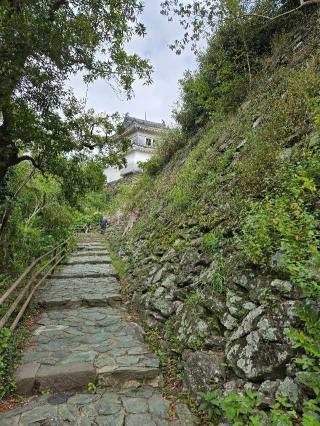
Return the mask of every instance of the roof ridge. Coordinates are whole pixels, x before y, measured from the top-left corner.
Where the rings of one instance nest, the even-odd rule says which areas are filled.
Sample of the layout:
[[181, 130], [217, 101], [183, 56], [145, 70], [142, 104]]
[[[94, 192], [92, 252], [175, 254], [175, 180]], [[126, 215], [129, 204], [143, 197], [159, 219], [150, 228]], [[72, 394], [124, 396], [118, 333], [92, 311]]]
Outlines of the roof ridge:
[[148, 120], [141, 119], [127, 115], [126, 115], [124, 119], [123, 123], [126, 129], [132, 125], [136, 124], [145, 125], [146, 127], [165, 128], [166, 128], [166, 125], [163, 119], [161, 123]]

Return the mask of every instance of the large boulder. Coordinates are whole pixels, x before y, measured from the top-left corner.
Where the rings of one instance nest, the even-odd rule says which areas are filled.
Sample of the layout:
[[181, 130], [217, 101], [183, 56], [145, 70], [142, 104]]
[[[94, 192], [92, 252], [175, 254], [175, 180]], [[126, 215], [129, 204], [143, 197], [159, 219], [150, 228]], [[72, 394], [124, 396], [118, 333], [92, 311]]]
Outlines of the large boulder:
[[159, 286], [155, 291], [153, 295], [150, 300], [150, 303], [151, 307], [157, 311], [166, 318], [170, 316], [174, 313], [175, 309], [174, 301], [172, 296], [170, 292], [170, 288]]
[[220, 320], [223, 325], [227, 330], [231, 331], [238, 327], [238, 320], [230, 315], [227, 311]]
[[195, 305], [190, 305], [186, 303], [179, 309], [179, 313], [176, 317], [175, 322], [175, 328], [177, 340], [183, 347], [193, 349], [199, 349], [204, 347], [204, 341], [211, 336], [217, 334], [216, 330], [214, 330], [210, 324], [206, 309], [202, 306], [197, 304]]
[[228, 339], [226, 353], [227, 359], [238, 376], [251, 381], [256, 381], [281, 378], [285, 376], [286, 371], [285, 366], [294, 354], [292, 347], [292, 343], [287, 336], [287, 331], [291, 325], [298, 325], [298, 320], [295, 310], [295, 302], [286, 302], [271, 310], [265, 306], [260, 306], [248, 313], [241, 323], [232, 333]]
[[217, 317], [220, 318], [223, 316], [227, 309], [225, 303], [225, 298], [224, 296], [213, 291], [209, 288], [203, 288], [202, 292], [204, 299], [203, 304], [206, 308], [209, 311]]
[[185, 384], [191, 394], [196, 395], [198, 392], [211, 390], [215, 386], [220, 383], [224, 382], [226, 374], [225, 367], [224, 352], [200, 351], [194, 351], [187, 350], [183, 352], [183, 363], [185, 375]]
[[278, 389], [280, 382], [280, 380], [270, 381], [272, 380], [267, 380], [263, 382], [262, 382], [258, 390], [260, 396], [264, 405], [269, 406], [273, 405], [276, 401], [276, 393]]
[[256, 305], [252, 302], [248, 300], [248, 296], [245, 292], [235, 291], [231, 289], [227, 289], [226, 294], [226, 305], [230, 314], [236, 318], [241, 318], [245, 316], [248, 312], [256, 308]]
[[154, 298], [152, 302], [152, 304], [153, 308], [166, 318], [170, 317], [174, 312], [175, 311], [175, 307], [174, 303], [172, 299], [169, 295], [167, 295], [163, 297], [165, 298]]
[[301, 409], [302, 394], [301, 390], [297, 384], [291, 379], [291, 378], [287, 377], [282, 381], [281, 381], [279, 385], [276, 393], [276, 397], [283, 397], [287, 399], [287, 400], [295, 406], [300, 405]]

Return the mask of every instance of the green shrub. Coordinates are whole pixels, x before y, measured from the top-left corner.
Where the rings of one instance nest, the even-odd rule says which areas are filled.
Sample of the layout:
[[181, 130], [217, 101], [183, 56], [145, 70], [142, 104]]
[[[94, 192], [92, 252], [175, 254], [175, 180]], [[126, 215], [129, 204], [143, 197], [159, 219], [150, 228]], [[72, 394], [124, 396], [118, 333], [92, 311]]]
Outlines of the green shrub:
[[177, 151], [178, 151], [186, 145], [185, 138], [178, 129], [170, 129], [163, 133], [159, 141], [157, 142], [156, 151], [152, 158], [146, 162], [141, 163], [141, 167], [145, 173], [150, 176], [154, 176], [158, 174], [163, 168], [171, 159]]
[[[284, 426], [292, 426], [298, 423], [299, 417], [292, 404], [288, 402], [286, 398], [278, 397], [275, 403], [267, 411], [262, 409], [262, 401], [258, 393], [246, 389], [242, 395], [232, 390], [222, 397], [220, 389], [216, 389], [205, 393], [199, 393], [201, 400], [199, 410], [206, 412], [209, 419], [217, 421], [222, 415], [226, 417], [229, 423], [235, 426], [262, 426], [267, 423], [273, 426], [283, 425]], [[317, 414], [320, 410], [316, 400], [311, 404], [306, 404], [300, 424], [303, 426], [316, 426], [318, 423]]]
[[266, 414], [258, 408], [262, 405], [262, 401], [257, 394], [247, 389], [244, 395], [241, 395], [233, 391], [222, 397], [219, 390], [215, 390], [205, 393], [200, 393], [199, 395], [202, 400], [199, 409], [207, 412], [209, 418], [216, 421], [222, 414], [226, 416], [228, 422], [234, 426], [262, 426], [262, 421]]
[[209, 253], [213, 253], [225, 243], [225, 239], [223, 236], [223, 232], [220, 230], [215, 230], [211, 232], [203, 235], [202, 240], [203, 238], [203, 245], [205, 250]]
[[160, 159], [162, 166], [166, 164], [171, 160], [175, 153], [186, 145], [186, 139], [184, 135], [177, 129], [169, 129], [162, 135], [157, 147], [156, 154]]
[[0, 400], [4, 397], [14, 392], [16, 386], [14, 381], [12, 377], [17, 361], [20, 349], [29, 334], [22, 328], [18, 329], [13, 335], [8, 328], [5, 327], [0, 330]]
[[0, 331], [0, 400], [7, 394], [14, 390], [15, 386], [14, 382], [9, 378], [12, 372], [12, 368], [8, 354], [10, 350], [10, 345], [11, 333], [8, 328], [2, 328]]
[[141, 166], [142, 170], [148, 175], [153, 177], [157, 175], [160, 171], [162, 168], [162, 164], [161, 160], [159, 156], [153, 156], [152, 158], [147, 161], [142, 163]]

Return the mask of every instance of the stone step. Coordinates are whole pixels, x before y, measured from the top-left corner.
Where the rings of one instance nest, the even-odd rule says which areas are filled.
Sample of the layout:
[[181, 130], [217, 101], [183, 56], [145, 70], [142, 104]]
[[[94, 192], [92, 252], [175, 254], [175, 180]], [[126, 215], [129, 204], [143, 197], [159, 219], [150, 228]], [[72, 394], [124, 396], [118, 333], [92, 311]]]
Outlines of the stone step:
[[72, 278], [60, 279], [51, 279], [45, 282], [44, 286], [38, 291], [35, 301], [41, 306], [45, 308], [55, 308], [58, 306], [64, 308], [73, 308], [79, 306], [117, 306], [121, 301], [120, 289], [118, 280], [113, 277], [102, 277], [100, 278], [96, 278], [76, 279]]
[[118, 274], [115, 269], [111, 264], [97, 264], [84, 263], [78, 264], [68, 265], [64, 266], [62, 270], [54, 276], [54, 279], [77, 278], [112, 277], [118, 277]]
[[172, 404], [167, 400], [156, 390], [148, 386], [139, 389], [116, 392], [105, 390], [99, 390], [95, 394], [83, 393], [66, 393], [43, 396], [35, 399], [31, 403], [5, 413], [0, 414], [0, 426], [31, 425], [61, 425], [88, 426], [92, 425], [103, 426], [167, 426], [192, 426], [198, 423], [185, 404], [180, 403]]
[[65, 263], [66, 265], [83, 264], [94, 264], [111, 263], [111, 258], [108, 256], [104, 254], [105, 255], [89, 255], [91, 256], [83, 255], [79, 255], [70, 257]]
[[105, 240], [102, 238], [98, 239], [91, 239], [87, 241], [83, 241], [83, 240], [78, 243], [79, 245], [83, 244], [82, 245], [101, 244], [104, 244]]
[[98, 240], [81, 241], [77, 244], [80, 245], [86, 246], [91, 245], [104, 245], [105, 241], [106, 240], [100, 239]]
[[84, 251], [79, 251], [72, 254], [73, 257], [86, 256], [107, 256], [109, 253], [105, 250], [95, 250], [90, 251], [82, 250]]
[[79, 244], [78, 246], [77, 244], [77, 249], [80, 250], [92, 251], [93, 250], [106, 250], [106, 247], [104, 245], [98, 244]]
[[108, 254], [110, 253], [106, 250], [105, 249], [101, 250], [89, 250], [91, 251], [82, 250], [74, 252], [72, 254], [73, 257], [92, 256], [99, 256], [101, 257], [110, 255]]
[[149, 349], [143, 341], [141, 328], [136, 324], [130, 322], [126, 319], [124, 311], [119, 308], [105, 307], [90, 308], [80, 307], [76, 309], [50, 310], [42, 314], [35, 327], [28, 345], [22, 357], [22, 361], [14, 376], [19, 394], [28, 395], [47, 389], [56, 392], [73, 391], [86, 389], [89, 382], [94, 382], [97, 378], [101, 387], [116, 389], [139, 386], [143, 383], [156, 385], [160, 376], [159, 363], [158, 359]]

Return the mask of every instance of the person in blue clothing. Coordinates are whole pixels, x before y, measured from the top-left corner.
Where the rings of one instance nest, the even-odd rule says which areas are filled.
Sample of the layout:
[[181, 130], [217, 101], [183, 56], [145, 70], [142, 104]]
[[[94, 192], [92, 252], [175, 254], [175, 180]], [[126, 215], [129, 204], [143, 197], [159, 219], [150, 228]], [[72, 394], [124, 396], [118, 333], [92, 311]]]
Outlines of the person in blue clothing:
[[100, 230], [101, 234], [104, 234], [107, 226], [108, 225], [108, 221], [107, 217], [103, 216], [100, 220]]

